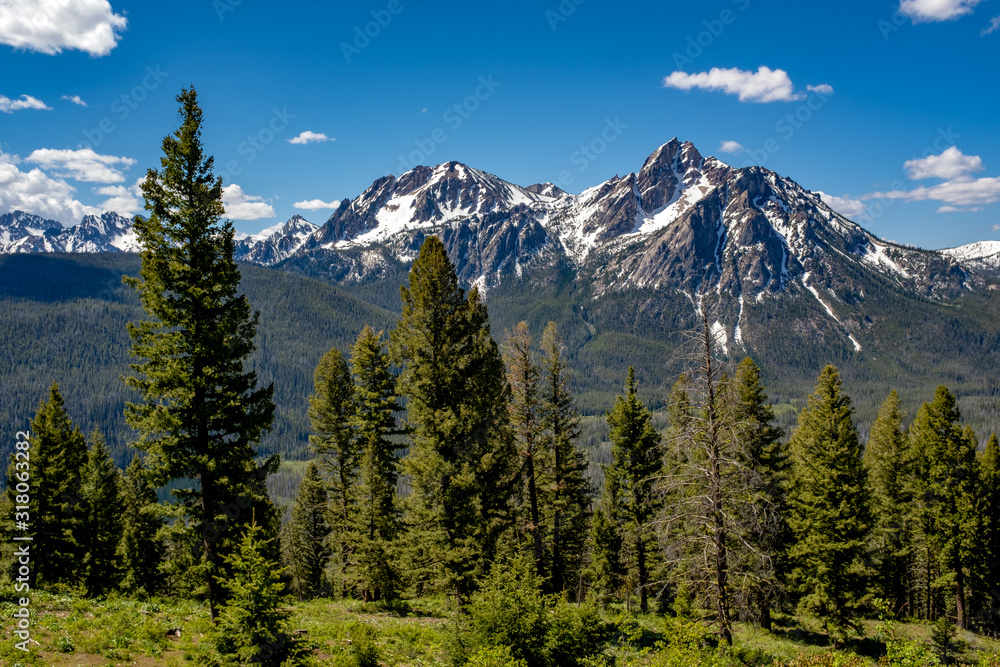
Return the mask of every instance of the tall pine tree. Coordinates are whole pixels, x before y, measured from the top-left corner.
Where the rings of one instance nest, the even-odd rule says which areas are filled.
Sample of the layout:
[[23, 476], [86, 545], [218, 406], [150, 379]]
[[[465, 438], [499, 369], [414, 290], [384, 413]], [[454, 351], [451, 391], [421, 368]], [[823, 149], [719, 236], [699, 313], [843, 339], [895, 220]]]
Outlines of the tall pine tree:
[[929, 575], [925, 582], [927, 615], [941, 616], [941, 611], [931, 608], [935, 590], [950, 590], [957, 626], [967, 628], [967, 584], [974, 546], [975, 502], [977, 469], [976, 460], [976, 440], [971, 432], [964, 432], [960, 424], [961, 418], [956, 399], [945, 386], [939, 386], [933, 401], [922, 405], [915, 418], [910, 430], [913, 447], [913, 507], [921, 549], [928, 559], [925, 565], [929, 573], [937, 571], [937, 576]]
[[82, 551], [83, 583], [89, 596], [99, 596], [117, 587], [121, 576], [117, 554], [122, 534], [122, 513], [119, 505], [120, 481], [121, 474], [112, 459], [103, 437], [96, 429], [91, 436], [87, 463], [83, 471], [81, 488], [85, 510], [83, 527], [80, 531], [78, 540]]
[[65, 409], [58, 386], [55, 382], [50, 389], [48, 401], [41, 402], [29, 428], [30, 438], [29, 461], [20, 468], [17, 460], [12, 460], [8, 475], [7, 494], [13, 503], [17, 497], [15, 473], [30, 466], [30, 497], [29, 524], [33, 536], [32, 549], [40, 557], [32, 562], [30, 586], [64, 582], [75, 582], [80, 570], [78, 538], [85, 519], [81, 491], [81, 475], [87, 459], [87, 449], [84, 436], [72, 422]]
[[546, 486], [542, 491], [543, 505], [543, 519], [548, 527], [545, 532], [549, 536], [551, 571], [549, 582], [552, 591], [559, 592], [576, 588], [579, 581], [586, 544], [592, 493], [591, 485], [586, 475], [588, 464], [586, 455], [577, 444], [580, 433], [579, 419], [569, 387], [569, 375], [563, 344], [554, 321], [549, 322], [544, 330], [541, 342], [541, 355], [542, 374], [539, 396], [541, 404], [542, 449], [546, 452], [547, 465]]
[[150, 483], [147, 471], [140, 456], [135, 456], [126, 469], [121, 481], [121, 495], [122, 533], [118, 553], [122, 571], [122, 588], [134, 594], [150, 597], [160, 592], [162, 588], [162, 577], [158, 568], [163, 561], [165, 548], [158, 531], [164, 526], [162, 511], [154, 486]]
[[516, 456], [507, 427], [507, 388], [503, 362], [490, 334], [486, 308], [475, 288], [467, 295], [458, 285], [457, 276], [441, 241], [433, 235], [426, 239], [410, 271], [409, 287], [401, 287], [402, 314], [391, 336], [391, 358], [402, 367], [398, 392], [408, 399], [407, 420], [412, 431], [412, 446], [403, 466], [411, 484], [408, 521], [415, 531], [408, 541], [424, 552], [416, 555], [415, 562], [425, 564], [432, 583], [452, 592], [462, 602], [472, 587], [474, 574], [486, 572], [501, 533], [511, 525], [510, 505]]
[[911, 468], [909, 441], [902, 427], [902, 414], [897, 392], [893, 390], [885, 400], [872, 427], [864, 458], [871, 490], [873, 517], [872, 545], [876, 570], [875, 583], [882, 598], [886, 599], [895, 614], [902, 615], [906, 610], [910, 597], [911, 544], [908, 512], [911, 505], [909, 492]]
[[310, 461], [301, 482], [286, 535], [289, 542], [287, 550], [291, 561], [292, 586], [300, 600], [317, 596], [323, 591], [324, 571], [331, 556], [329, 511], [326, 486], [315, 461]]
[[996, 635], [1000, 629], [1000, 443], [994, 432], [978, 459], [979, 469], [978, 477], [981, 514], [979, 523], [976, 558], [974, 566], [974, 591], [977, 625], [980, 629]]
[[197, 487], [174, 490], [202, 544], [203, 565], [201, 575], [212, 619], [216, 620], [220, 592], [215, 577], [223, 574], [223, 553], [234, 548], [254, 509], [261, 521], [274, 527], [275, 516], [266, 494], [265, 476], [278, 468], [277, 456], [257, 466], [255, 447], [274, 420], [273, 387], [259, 388], [256, 372], [245, 369], [254, 350], [254, 336], [259, 317], [245, 296], [239, 294], [240, 272], [234, 258], [234, 228], [231, 221], [223, 221], [222, 180], [213, 174], [214, 159], [205, 154], [201, 139], [203, 116], [194, 87], [179, 93], [181, 126], [162, 141], [161, 170], [149, 169], [141, 187], [149, 217], [137, 218], [134, 226], [141, 249], [141, 278], [124, 278], [138, 293], [149, 320], [129, 324], [134, 374], [125, 381], [140, 393], [141, 402], [126, 405], [126, 421], [141, 434], [136, 446], [149, 454], [148, 463], [160, 484], [177, 479], [196, 480]]
[[849, 397], [845, 393], [836, 367], [828, 366], [821, 373], [814, 391], [799, 416], [798, 425], [790, 440], [791, 472], [789, 495], [790, 512], [789, 523], [796, 541], [791, 550], [793, 565], [792, 578], [800, 594], [800, 608], [821, 618], [837, 645], [843, 642], [848, 630], [857, 629], [856, 620], [865, 601], [868, 576], [865, 559], [871, 522], [866, 473], [862, 461], [862, 448], [852, 418], [853, 410]]
[[355, 410], [350, 420], [361, 450], [358, 494], [360, 501], [356, 530], [358, 545], [358, 582], [363, 600], [393, 599], [398, 595], [402, 578], [398, 563], [396, 543], [402, 531], [400, 510], [396, 495], [399, 475], [398, 438], [402, 431], [397, 424], [397, 414], [402, 409], [396, 396], [396, 379], [391, 370], [382, 333], [365, 326], [351, 349], [351, 363], [354, 380]]
[[358, 476], [361, 454], [358, 439], [350, 423], [355, 413], [354, 392], [349, 365], [337, 348], [331, 348], [320, 360], [314, 372], [315, 393], [310, 397], [309, 415], [313, 432], [308, 439], [327, 478], [333, 535], [336, 545], [340, 575], [338, 585], [342, 593], [348, 594], [357, 544], [356, 528], [358, 507]]
[[784, 434], [774, 423], [774, 414], [763, 384], [759, 367], [748, 356], [738, 366], [729, 390], [728, 400], [732, 401], [733, 426], [741, 475], [740, 489], [744, 502], [738, 506], [743, 510], [735, 523], [742, 546], [734, 555], [735, 569], [746, 573], [741, 591], [745, 597], [744, 605], [766, 630], [771, 628], [771, 609], [778, 603], [788, 574], [788, 544], [791, 539], [788, 518], [786, 483], [789, 463], [787, 446], [782, 440]]
[[635, 591], [639, 594], [641, 612], [648, 612], [649, 559], [654, 547], [652, 524], [658, 505], [653, 493], [654, 478], [662, 472], [663, 463], [660, 448], [661, 437], [652, 426], [650, 412], [637, 396], [638, 389], [633, 368], [629, 367], [625, 387], [625, 395], [617, 397], [613, 408], [607, 415], [610, 432], [612, 462], [604, 468], [606, 483], [605, 496], [602, 503], [606, 513], [612, 506], [616, 508], [624, 548], [628, 549], [630, 569], [634, 570]]
[[520, 477], [523, 481], [522, 506], [520, 523], [523, 532], [531, 542], [536, 572], [542, 577], [546, 576], [546, 556], [543, 546], [544, 531], [540, 515], [539, 488], [542, 484], [541, 476], [544, 471], [544, 453], [541, 448], [540, 377], [538, 368], [534, 360], [528, 323], [522, 320], [505, 338], [502, 348], [508, 379], [511, 389], [509, 405], [511, 427], [521, 459]]

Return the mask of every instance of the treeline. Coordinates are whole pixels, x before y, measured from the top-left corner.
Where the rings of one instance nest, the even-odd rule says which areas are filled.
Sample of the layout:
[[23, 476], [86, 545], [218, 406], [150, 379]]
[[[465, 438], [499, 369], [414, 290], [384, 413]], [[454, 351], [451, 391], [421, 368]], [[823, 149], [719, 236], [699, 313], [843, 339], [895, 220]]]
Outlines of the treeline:
[[[334, 347], [320, 360], [308, 409], [313, 455], [279, 540], [265, 550], [234, 538], [233, 547], [282, 561], [291, 590], [299, 597], [331, 596], [385, 602], [445, 592], [460, 605], [483, 604], [482, 583], [504, 580], [506, 568], [529, 568], [540, 592], [576, 602], [613, 603], [709, 620], [726, 643], [737, 619], [769, 627], [772, 612], [798, 611], [822, 619], [836, 641], [843, 641], [882, 605], [898, 618], [943, 619], [947, 623], [995, 634], [1000, 547], [1000, 450], [995, 435], [981, 453], [972, 429], [963, 427], [954, 396], [943, 386], [906, 426], [895, 391], [886, 400], [865, 446], [857, 432], [850, 400], [834, 367], [824, 369], [790, 439], [778, 428], [757, 366], [748, 358], [734, 368], [724, 365], [707, 321], [689, 346], [688, 370], [665, 399], [669, 424], [656, 429], [630, 369], [622, 393], [606, 416], [611, 446], [600, 490], [591, 484], [562, 343], [553, 324], [536, 341], [525, 323], [507, 332], [498, 346], [490, 335], [488, 316], [476, 290], [462, 291], [440, 241], [430, 237], [413, 267], [399, 321], [388, 336], [367, 326], [345, 356]], [[98, 432], [87, 438], [70, 422], [56, 386], [31, 423], [35, 547], [49, 556], [33, 575], [38, 586], [77, 586], [94, 596], [116, 589], [140, 595], [202, 596], [204, 557], [174, 510], [159, 504], [140, 456], [124, 473], [116, 469]], [[18, 461], [11, 462], [4, 516], [17, 502]]]

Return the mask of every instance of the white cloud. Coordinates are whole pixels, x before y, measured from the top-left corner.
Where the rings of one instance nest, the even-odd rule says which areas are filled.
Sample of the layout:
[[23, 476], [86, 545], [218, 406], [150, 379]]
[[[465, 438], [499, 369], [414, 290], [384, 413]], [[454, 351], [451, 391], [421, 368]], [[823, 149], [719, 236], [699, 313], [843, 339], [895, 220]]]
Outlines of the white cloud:
[[312, 199], [303, 201], [295, 202], [293, 206], [300, 209], [307, 210], [334, 209], [339, 208], [340, 203], [337, 199], [329, 202], [325, 202], [319, 199]]
[[144, 202], [140, 186], [146, 176], [141, 176], [132, 186], [112, 185], [94, 188], [93, 193], [109, 197], [97, 207], [103, 211], [112, 211], [121, 215], [132, 216], [144, 209]]
[[821, 191], [817, 191], [824, 203], [837, 212], [849, 218], [862, 215], [866, 210], [867, 206], [862, 200], [846, 197], [842, 197], [831, 195]]
[[59, 221], [67, 225], [76, 224], [85, 215], [98, 214], [102, 211], [96, 207], [86, 206], [74, 198], [75, 189], [64, 180], [51, 178], [38, 168], [34, 168], [26, 172], [19, 169], [18, 165], [20, 161], [17, 156], [0, 153], [0, 210], [5, 212], [19, 210]]
[[963, 177], [970, 173], [984, 170], [980, 156], [966, 156], [955, 146], [951, 146], [943, 151], [940, 155], [931, 155], [921, 159], [908, 160], [904, 164], [904, 169], [911, 180], [917, 180], [929, 178], [952, 179]]
[[106, 56], [117, 44], [120, 37], [119, 32], [125, 29], [127, 21], [123, 15], [115, 14], [108, 0], [4, 0], [0, 5], [0, 42], [18, 49], [30, 50], [52, 55], [61, 53], [64, 49], [84, 51], [93, 56]]
[[722, 141], [718, 150], [724, 153], [735, 154], [746, 150], [743, 145], [737, 142], [732, 140], [726, 140]]
[[[681, 71], [675, 71], [663, 79], [663, 87], [687, 90], [694, 88], [723, 91], [728, 94], [738, 95], [740, 102], [759, 102], [792, 101], [804, 98], [803, 93], [796, 93], [787, 72], [780, 69], [772, 70], [765, 66], [760, 66], [756, 72], [741, 70], [737, 68], [724, 69], [715, 67], [707, 72], [689, 74]], [[823, 92], [833, 90], [829, 84], [821, 84], [808, 89]]]
[[300, 144], [317, 143], [329, 141], [335, 141], [335, 138], [331, 138], [323, 133], [317, 133], [307, 130], [287, 141], [292, 144]]
[[900, 199], [906, 201], [918, 201], [929, 200], [940, 201], [947, 205], [967, 207], [997, 202], [1000, 198], [1000, 177], [972, 179], [967, 177], [952, 180], [929, 187], [922, 187], [909, 191], [893, 191], [866, 195], [866, 198], [877, 198]]
[[260, 197], [246, 194], [238, 184], [231, 184], [223, 187], [223, 201], [226, 217], [235, 220], [254, 220], [264, 218], [275, 217], [274, 209]]
[[125, 177], [118, 167], [127, 168], [135, 164], [135, 159], [117, 156], [97, 154], [92, 148], [76, 149], [39, 149], [34, 151], [27, 157], [26, 161], [38, 164], [45, 169], [56, 169], [63, 170], [57, 176], [82, 181], [104, 183], [115, 183], [124, 181]]
[[[14, 111], [24, 109], [31, 109], [52, 110], [45, 103], [32, 96], [24, 94], [20, 99], [12, 99], [0, 94], [0, 112], [11, 113]], [[0, 4], [1, 9], [3, 4]]]
[[69, 96], [64, 94], [61, 99], [69, 101], [75, 104], [81, 106], [86, 107], [89, 105], [78, 95]]
[[980, 36], [983, 37], [996, 31], [1000, 28], [1000, 15], [991, 19], [989, 25], [981, 31]]
[[946, 205], [947, 206], [942, 206], [937, 209], [937, 212], [941, 213], [956, 212], [977, 212], [983, 209], [980, 207], [969, 207], [965, 208]]
[[984, 0], [901, 0], [899, 12], [909, 17], [914, 23], [947, 21], [971, 13], [976, 5], [980, 4]]
[[819, 93], [823, 95], [832, 95], [834, 92], [834, 88], [829, 84], [824, 83], [815, 86], [807, 85], [807, 90], [811, 92], [815, 92]]

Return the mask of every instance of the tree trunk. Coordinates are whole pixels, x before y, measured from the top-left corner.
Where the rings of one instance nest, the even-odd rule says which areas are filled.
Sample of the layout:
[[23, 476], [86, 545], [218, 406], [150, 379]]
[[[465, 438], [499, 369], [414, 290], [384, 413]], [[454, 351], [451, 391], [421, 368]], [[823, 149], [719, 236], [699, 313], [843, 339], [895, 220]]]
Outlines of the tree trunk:
[[544, 558], [541, 532], [533, 455], [532, 447], [527, 453], [526, 458], [526, 468], [532, 526], [533, 544], [536, 568], [539, 575], [543, 575]]
[[635, 535], [636, 539], [636, 547], [638, 578], [638, 587], [640, 599], [640, 610], [644, 613], [648, 613], [648, 594], [647, 590], [648, 576], [646, 569], [646, 562], [645, 545], [642, 536], [641, 528], [637, 526]]
[[964, 630], [967, 629], [966, 608], [965, 583], [965, 578], [961, 561], [956, 568], [956, 600], [957, 616], [956, 623], [958, 627]]

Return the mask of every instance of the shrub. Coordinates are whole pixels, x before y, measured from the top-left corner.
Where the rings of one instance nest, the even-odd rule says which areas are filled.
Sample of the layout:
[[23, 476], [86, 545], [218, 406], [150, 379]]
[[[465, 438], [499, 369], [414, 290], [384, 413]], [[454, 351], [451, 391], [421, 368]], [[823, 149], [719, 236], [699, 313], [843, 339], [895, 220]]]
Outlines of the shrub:
[[509, 647], [505, 646], [486, 646], [481, 648], [470, 656], [468, 661], [465, 667], [527, 667], [527, 663], [523, 660], [518, 659], [513, 656]]

